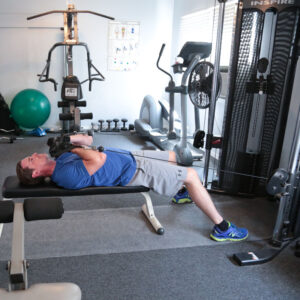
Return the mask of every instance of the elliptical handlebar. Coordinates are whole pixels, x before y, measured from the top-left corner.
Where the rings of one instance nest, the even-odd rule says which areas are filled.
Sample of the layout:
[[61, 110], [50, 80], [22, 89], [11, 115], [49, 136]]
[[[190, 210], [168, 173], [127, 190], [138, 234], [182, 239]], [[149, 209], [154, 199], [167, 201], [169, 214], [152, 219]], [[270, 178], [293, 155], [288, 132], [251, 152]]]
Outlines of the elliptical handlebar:
[[160, 50], [156, 65], [158, 69], [170, 77], [170, 80], [173, 81], [173, 79], [172, 75], [160, 67], [159, 64], [160, 60], [164, 50], [166, 44], [164, 43], [163, 43]]
[[165, 47], [165, 43], [163, 43], [159, 53], [159, 59], [158, 59], [159, 61], [161, 57]]

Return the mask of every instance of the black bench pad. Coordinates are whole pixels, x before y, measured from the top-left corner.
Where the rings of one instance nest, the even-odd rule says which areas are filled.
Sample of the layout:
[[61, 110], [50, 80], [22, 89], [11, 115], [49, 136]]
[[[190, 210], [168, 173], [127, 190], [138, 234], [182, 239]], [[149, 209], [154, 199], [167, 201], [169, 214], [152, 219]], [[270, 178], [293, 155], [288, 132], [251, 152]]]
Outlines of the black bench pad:
[[129, 186], [97, 187], [91, 187], [85, 188], [78, 190], [70, 190], [61, 188], [56, 185], [52, 182], [40, 185], [34, 186], [25, 186], [21, 184], [16, 176], [10, 176], [6, 178], [2, 187], [2, 194], [4, 198], [15, 198], [38, 197], [56, 197], [79, 196], [93, 195], [108, 194], [118, 194], [133, 193], [146, 192], [150, 190], [149, 188], [142, 186]]

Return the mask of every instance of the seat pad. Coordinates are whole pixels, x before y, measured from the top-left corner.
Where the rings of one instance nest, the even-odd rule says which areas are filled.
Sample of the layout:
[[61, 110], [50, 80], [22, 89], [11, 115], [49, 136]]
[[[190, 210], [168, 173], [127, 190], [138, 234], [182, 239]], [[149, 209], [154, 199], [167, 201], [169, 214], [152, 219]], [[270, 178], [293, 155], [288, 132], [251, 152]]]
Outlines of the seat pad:
[[78, 190], [70, 190], [59, 187], [53, 182], [45, 183], [38, 185], [34, 186], [30, 186], [22, 185], [18, 180], [17, 176], [8, 176], [5, 180], [2, 189], [2, 194], [4, 198], [14, 198], [37, 197], [56, 197], [79, 196], [91, 195], [110, 194], [137, 193], [142, 192], [146, 192], [150, 190], [149, 188], [142, 186], [115, 186], [109, 187], [105, 186], [97, 187], [89, 187]]

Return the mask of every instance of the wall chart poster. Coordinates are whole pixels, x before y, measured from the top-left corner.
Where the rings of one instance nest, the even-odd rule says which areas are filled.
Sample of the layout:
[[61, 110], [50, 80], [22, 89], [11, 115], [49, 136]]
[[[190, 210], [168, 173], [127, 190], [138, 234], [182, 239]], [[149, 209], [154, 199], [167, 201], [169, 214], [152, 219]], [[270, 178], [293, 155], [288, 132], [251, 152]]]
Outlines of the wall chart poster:
[[139, 35], [140, 30], [140, 26], [139, 22], [134, 22], [110, 21], [109, 24], [108, 63], [108, 69], [115, 71], [131, 71], [136, 69], [138, 62]]

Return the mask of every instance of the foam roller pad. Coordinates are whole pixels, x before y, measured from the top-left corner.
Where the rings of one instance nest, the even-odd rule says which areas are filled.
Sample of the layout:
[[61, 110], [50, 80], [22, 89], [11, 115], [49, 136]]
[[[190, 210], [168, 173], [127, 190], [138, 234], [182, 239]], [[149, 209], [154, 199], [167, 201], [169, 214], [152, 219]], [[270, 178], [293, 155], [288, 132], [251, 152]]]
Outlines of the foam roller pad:
[[14, 208], [14, 202], [10, 200], [8, 201], [4, 200], [6, 201], [0, 201], [0, 223], [9, 223], [13, 222]]
[[40, 220], [55, 219], [60, 219], [62, 216], [64, 212], [63, 204], [61, 198], [29, 198], [24, 200], [24, 216], [26, 221]]

